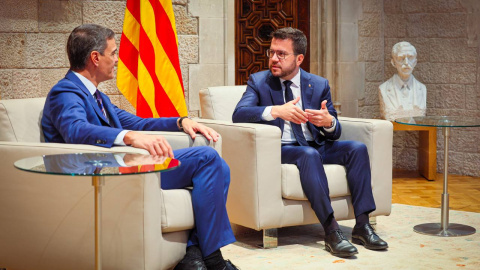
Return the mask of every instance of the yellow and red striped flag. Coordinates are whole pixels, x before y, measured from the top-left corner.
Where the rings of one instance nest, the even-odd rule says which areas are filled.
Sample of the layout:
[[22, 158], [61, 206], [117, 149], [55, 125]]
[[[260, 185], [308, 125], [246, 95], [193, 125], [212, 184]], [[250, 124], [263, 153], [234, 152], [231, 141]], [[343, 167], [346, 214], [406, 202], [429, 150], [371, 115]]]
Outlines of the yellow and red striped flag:
[[178, 41], [176, 31], [174, 14], [171, 0], [127, 0], [119, 52], [119, 59], [117, 73], [117, 85], [119, 89], [126, 98], [135, 108], [138, 116], [145, 117], [162, 117], [187, 116], [188, 112], [186, 106], [178, 53]]

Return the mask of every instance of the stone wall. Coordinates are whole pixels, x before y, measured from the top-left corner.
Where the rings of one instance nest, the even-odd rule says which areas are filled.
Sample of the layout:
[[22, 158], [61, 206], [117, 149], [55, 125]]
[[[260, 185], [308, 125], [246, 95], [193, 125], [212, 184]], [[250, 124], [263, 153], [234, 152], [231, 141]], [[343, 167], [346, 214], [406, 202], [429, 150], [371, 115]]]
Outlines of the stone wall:
[[[69, 66], [65, 45], [69, 34], [74, 27], [84, 23], [96, 23], [112, 29], [116, 33], [117, 45], [121, 36], [126, 0], [110, 1], [97, 1], [93, 0], [79, 1], [39, 0], [2, 0], [2, 7], [0, 11], [0, 99], [10, 99], [44, 97], [53, 85], [65, 75]], [[179, 46], [180, 61], [187, 105], [190, 115], [197, 116], [199, 112], [198, 91], [201, 87], [224, 84], [224, 62], [223, 19], [224, 15], [223, 0], [202, 0], [200, 6], [200, 0], [173, 0]], [[110, 96], [112, 102], [121, 108], [134, 112], [133, 108], [118, 90], [115, 79], [100, 84], [98, 88]], [[212, 72], [219, 76], [208, 76]]]
[[[379, 118], [378, 86], [393, 75], [397, 71], [390, 63], [392, 46], [399, 41], [407, 41], [416, 47], [418, 55], [418, 63], [413, 73], [415, 77], [427, 86], [427, 115], [439, 116], [444, 115], [480, 118], [480, 88], [479, 75], [480, 51], [478, 43], [480, 2], [468, 0], [363, 0], [363, 17], [359, 22], [360, 59], [365, 62], [365, 89], [364, 98], [359, 100], [359, 117]], [[449, 173], [480, 176], [480, 128], [452, 128], [449, 148]], [[409, 131], [395, 131], [394, 136], [394, 168], [417, 170], [418, 133]], [[443, 134], [439, 131], [437, 135], [437, 160], [439, 172], [443, 172]]]

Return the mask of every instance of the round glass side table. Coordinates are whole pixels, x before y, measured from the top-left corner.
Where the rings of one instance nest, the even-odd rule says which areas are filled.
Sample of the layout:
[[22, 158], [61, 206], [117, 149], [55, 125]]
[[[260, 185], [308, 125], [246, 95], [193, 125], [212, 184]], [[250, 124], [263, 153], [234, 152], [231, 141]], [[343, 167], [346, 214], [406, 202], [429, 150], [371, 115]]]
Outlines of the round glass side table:
[[441, 223], [427, 223], [414, 226], [414, 231], [420, 233], [429, 235], [445, 237], [470, 235], [476, 232], [475, 228], [465, 225], [453, 223], [449, 223], [449, 205], [448, 182], [448, 153], [450, 132], [450, 128], [480, 127], [480, 119], [476, 118], [443, 116], [424, 116], [420, 117], [408, 117], [396, 119], [395, 122], [406, 125], [423, 126], [428, 126], [442, 128], [444, 137], [444, 175], [443, 190], [441, 208]]
[[180, 166], [180, 161], [170, 158], [140, 154], [126, 153], [78, 153], [74, 154], [63, 154], [38, 156], [22, 159], [15, 162], [14, 166], [21, 170], [30, 172], [57, 175], [84, 176], [90, 176], [94, 187], [95, 213], [95, 269], [101, 269], [102, 264], [101, 259], [101, 231], [102, 226], [101, 222], [102, 212], [102, 187], [105, 183], [105, 176], [114, 176], [162, 172], [172, 170]]

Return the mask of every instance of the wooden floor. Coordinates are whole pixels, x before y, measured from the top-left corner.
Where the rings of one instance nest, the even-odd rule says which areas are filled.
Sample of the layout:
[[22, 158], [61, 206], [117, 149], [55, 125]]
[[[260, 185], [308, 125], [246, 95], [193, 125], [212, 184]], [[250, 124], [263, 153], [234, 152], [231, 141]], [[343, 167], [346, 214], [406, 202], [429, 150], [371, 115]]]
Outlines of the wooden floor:
[[[392, 202], [402, 204], [431, 207], [440, 207], [443, 190], [443, 174], [438, 174], [436, 181], [428, 181], [415, 172], [407, 171], [393, 170], [393, 179]], [[453, 175], [449, 175], [448, 180], [448, 189], [450, 204], [450, 209], [456, 210], [476, 212], [480, 212], [480, 178], [476, 177]]]

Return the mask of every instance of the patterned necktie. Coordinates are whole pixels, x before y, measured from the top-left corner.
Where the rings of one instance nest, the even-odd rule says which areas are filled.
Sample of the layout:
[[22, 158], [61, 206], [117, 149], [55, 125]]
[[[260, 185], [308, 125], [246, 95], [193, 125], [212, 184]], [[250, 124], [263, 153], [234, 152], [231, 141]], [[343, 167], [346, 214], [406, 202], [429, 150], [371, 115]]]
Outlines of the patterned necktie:
[[102, 112], [104, 116], [106, 121], [109, 123], [109, 120], [104, 107], [103, 104], [100, 94], [99, 90], [97, 89], [94, 95], [96, 99], [98, 105]]
[[[307, 146], [309, 145], [304, 136], [301, 125], [296, 123], [290, 122], [292, 129], [293, 132], [298, 143], [303, 146]], [[292, 101], [293, 99], [293, 93], [290, 87], [292, 83], [291, 81], [287, 80], [283, 82], [285, 86], [285, 98], [286, 102]]]

